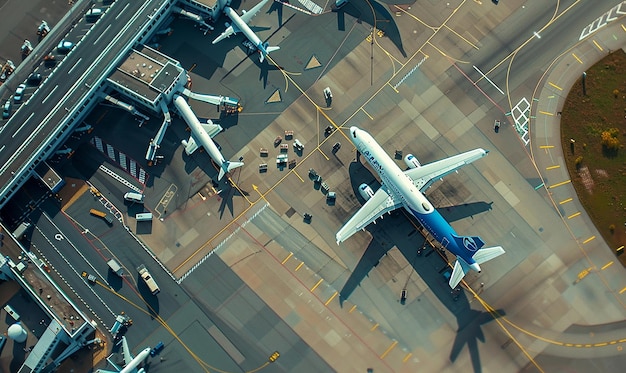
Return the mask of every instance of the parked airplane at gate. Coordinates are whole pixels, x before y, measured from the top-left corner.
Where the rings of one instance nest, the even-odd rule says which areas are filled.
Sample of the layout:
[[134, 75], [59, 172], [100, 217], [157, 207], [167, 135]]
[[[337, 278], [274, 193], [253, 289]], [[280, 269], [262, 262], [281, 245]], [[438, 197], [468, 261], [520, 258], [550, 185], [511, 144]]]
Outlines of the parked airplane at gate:
[[124, 363], [123, 369], [107, 359], [113, 366], [115, 371], [106, 370], [102, 369], [98, 369], [95, 373], [143, 373], [146, 371], [142, 368], [137, 368], [148, 356], [150, 352], [150, 347], [143, 349], [135, 358], [131, 354], [125, 337], [122, 337], [122, 347], [123, 351]]
[[218, 165], [219, 169], [218, 180], [221, 180], [224, 175], [234, 169], [243, 166], [244, 162], [227, 161], [224, 157], [211, 137], [222, 131], [222, 127], [211, 122], [205, 124], [201, 124], [183, 97], [176, 94], [174, 97], [174, 104], [183, 117], [183, 118], [189, 126], [191, 130], [191, 135], [189, 139], [180, 141], [185, 147], [185, 152], [190, 155], [201, 146], [205, 149], [214, 162]]
[[231, 19], [232, 24], [227, 24], [227, 29], [211, 43], [215, 44], [224, 39], [238, 32], [242, 32], [248, 39], [258, 50], [260, 54], [260, 62], [263, 62], [266, 56], [271, 52], [281, 48], [277, 46], [269, 46], [268, 42], [263, 43], [255, 33], [250, 28], [247, 24], [254, 16], [269, 0], [263, 0], [249, 11], [244, 10], [242, 15], [240, 16], [231, 8], [227, 6], [224, 9], [224, 13]]
[[461, 167], [487, 155], [488, 151], [479, 148], [422, 166], [413, 155], [409, 154], [403, 159], [410, 170], [402, 171], [380, 146], [369, 133], [356, 127], [350, 127], [351, 141], [381, 178], [382, 184], [375, 194], [368, 185], [360, 185], [359, 192], [367, 201], [336, 234], [337, 243], [342, 242], [386, 213], [403, 206], [430, 234], [457, 258], [449, 282], [450, 288], [455, 288], [469, 270], [481, 271], [480, 264], [499, 256], [505, 252], [501, 246], [483, 248], [484, 243], [480, 237], [459, 236], [422, 193], [436, 180], [452, 172]]

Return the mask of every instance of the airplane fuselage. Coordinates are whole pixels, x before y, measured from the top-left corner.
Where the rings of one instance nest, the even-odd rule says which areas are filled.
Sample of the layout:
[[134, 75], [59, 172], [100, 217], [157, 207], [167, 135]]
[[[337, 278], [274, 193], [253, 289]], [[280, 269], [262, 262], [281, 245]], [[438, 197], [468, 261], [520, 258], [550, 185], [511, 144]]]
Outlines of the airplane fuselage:
[[[250, 28], [240, 17], [233, 9], [228, 6], [224, 8], [224, 12], [231, 20], [234, 25], [247, 37], [250, 42], [254, 44], [257, 49], [262, 53], [267, 54], [267, 53], [262, 42], [259, 38]], [[234, 26], [228, 26], [232, 28]]]
[[137, 370], [137, 366], [145, 360], [148, 356], [150, 352], [150, 348], [146, 348], [143, 350], [128, 363], [120, 372], [121, 373], [131, 373], [135, 372], [139, 373], [143, 372], [143, 369], [139, 370]]
[[441, 215], [413, 183], [412, 179], [402, 171], [373, 138], [370, 134], [355, 127], [350, 128], [351, 140], [359, 152], [366, 158], [368, 162], [377, 173], [388, 190], [394, 197], [399, 199], [406, 210], [439, 242], [451, 253], [462, 258], [469, 265], [475, 269], [480, 270], [477, 263], [472, 257], [475, 252], [459, 246], [453, 236], [458, 236], [454, 229]]
[[175, 105], [182, 115], [199, 143], [207, 152], [216, 164], [220, 166], [226, 161], [214, 142], [202, 126], [193, 112], [183, 97], [179, 95], [175, 95], [174, 101]]

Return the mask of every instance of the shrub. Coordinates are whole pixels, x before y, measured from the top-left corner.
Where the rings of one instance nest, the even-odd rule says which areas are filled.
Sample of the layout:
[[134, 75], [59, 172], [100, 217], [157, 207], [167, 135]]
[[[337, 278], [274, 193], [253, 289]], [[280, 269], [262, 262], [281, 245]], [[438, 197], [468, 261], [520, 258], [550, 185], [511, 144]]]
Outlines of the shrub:
[[601, 134], [601, 142], [603, 149], [608, 152], [613, 153], [617, 152], [620, 146], [620, 142], [618, 138], [619, 133], [619, 129], [615, 128], [611, 128], [611, 129], [603, 131]]
[[614, 224], [610, 224], [609, 226], [609, 230], [611, 233], [612, 234], [613, 234], [615, 230], [615, 226]]
[[575, 161], [575, 165], [578, 170], [581, 166], [583, 161], [583, 156], [578, 156]]

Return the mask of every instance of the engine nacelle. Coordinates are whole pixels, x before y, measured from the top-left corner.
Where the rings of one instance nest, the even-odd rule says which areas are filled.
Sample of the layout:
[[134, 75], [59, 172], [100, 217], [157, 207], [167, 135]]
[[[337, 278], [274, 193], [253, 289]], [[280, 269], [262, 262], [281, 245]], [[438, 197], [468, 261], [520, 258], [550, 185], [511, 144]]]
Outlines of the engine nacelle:
[[183, 139], [182, 141], [181, 139], [181, 144], [185, 147], [187, 147], [188, 143], [188, 141]]
[[408, 168], [413, 169], [421, 167], [421, 165], [417, 158], [414, 155], [410, 154], [406, 154], [408, 155], [404, 157], [404, 161]]
[[370, 199], [374, 194], [374, 193], [371, 187], [368, 185], [364, 183], [359, 186], [359, 193], [366, 201]]

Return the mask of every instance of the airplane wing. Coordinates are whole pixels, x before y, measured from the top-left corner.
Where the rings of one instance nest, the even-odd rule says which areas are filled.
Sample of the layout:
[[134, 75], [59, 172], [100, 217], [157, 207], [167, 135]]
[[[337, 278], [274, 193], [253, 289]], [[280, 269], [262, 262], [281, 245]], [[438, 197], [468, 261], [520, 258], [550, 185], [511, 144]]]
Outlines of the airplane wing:
[[213, 44], [215, 44], [224, 39], [229, 37], [234, 34], [235, 34], [240, 31], [237, 27], [236, 29], [232, 24], [231, 26], [227, 27], [225, 31], [216, 38], [212, 43]]
[[185, 150], [187, 154], [191, 154], [197, 150], [199, 146], [198, 147], [198, 143], [195, 139], [193, 132], [192, 132], [188, 140], [184, 145], [185, 145]]
[[426, 190], [434, 181], [456, 170], [461, 167], [470, 163], [486, 155], [487, 151], [479, 148], [431, 163], [405, 171], [405, 173], [412, 179], [415, 186], [422, 192]]
[[131, 353], [129, 348], [125, 337], [122, 337], [122, 346], [124, 362], [124, 365], [128, 365], [130, 362], [134, 357]]
[[344, 241], [358, 231], [363, 229], [371, 223], [386, 213], [394, 210], [402, 205], [401, 201], [395, 198], [389, 194], [384, 184], [376, 191], [376, 192], [344, 225], [336, 234], [336, 239], [337, 243]]
[[211, 121], [210, 120], [206, 123], [201, 123], [202, 126], [209, 136], [212, 138], [219, 134], [223, 129], [224, 128], [219, 125], [215, 124]]
[[240, 16], [241, 20], [247, 24], [256, 14], [269, 0], [263, 0], [258, 4], [248, 11], [243, 11], [243, 14]]

